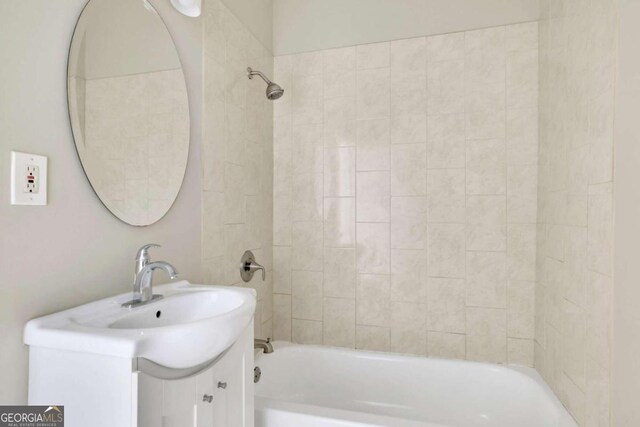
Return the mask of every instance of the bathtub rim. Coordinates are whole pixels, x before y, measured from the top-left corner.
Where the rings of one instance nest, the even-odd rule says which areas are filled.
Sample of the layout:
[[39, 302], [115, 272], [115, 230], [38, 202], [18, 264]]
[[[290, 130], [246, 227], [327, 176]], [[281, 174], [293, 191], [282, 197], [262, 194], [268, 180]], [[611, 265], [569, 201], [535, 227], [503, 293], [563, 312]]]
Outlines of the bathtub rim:
[[[431, 361], [448, 365], [458, 365], [477, 366], [521, 377], [536, 384], [542, 391], [548, 400], [559, 413], [558, 427], [579, 427], [577, 422], [535, 368], [516, 364], [503, 364], [436, 357], [431, 357], [390, 352], [368, 350], [312, 344], [300, 344], [278, 340], [272, 342], [274, 353], [266, 354], [261, 351], [256, 352], [255, 365], [259, 366], [260, 360], [277, 354], [278, 350], [297, 349], [344, 354], [368, 355], [375, 358], [393, 360], [410, 359], [416, 361]], [[255, 391], [256, 409], [264, 410], [268, 407], [283, 411], [285, 407], [290, 409], [294, 412], [298, 412], [305, 408], [311, 410], [315, 408], [325, 408], [327, 407], [308, 403], [292, 402], [257, 394]], [[365, 412], [353, 411], [336, 408], [329, 408], [333, 411], [342, 411], [357, 414]], [[423, 424], [416, 424], [425, 427], [439, 427], [439, 424]], [[390, 418], [383, 415], [374, 414], [383, 418]], [[411, 420], [405, 420], [412, 423], [417, 421]], [[414, 424], [407, 424], [410, 427]]]

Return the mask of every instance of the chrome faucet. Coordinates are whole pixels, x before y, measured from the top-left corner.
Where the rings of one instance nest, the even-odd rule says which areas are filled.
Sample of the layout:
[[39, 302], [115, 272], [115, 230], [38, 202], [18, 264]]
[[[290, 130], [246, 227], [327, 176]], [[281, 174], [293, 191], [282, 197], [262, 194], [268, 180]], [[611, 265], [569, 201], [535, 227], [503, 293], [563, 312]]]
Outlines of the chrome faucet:
[[265, 354], [268, 354], [274, 352], [273, 347], [271, 343], [271, 339], [267, 338], [266, 340], [262, 339], [254, 339], [254, 349], [262, 349]]
[[136, 261], [136, 266], [134, 280], [134, 299], [123, 304], [123, 307], [132, 308], [137, 306], [146, 304], [152, 301], [162, 298], [162, 295], [153, 295], [152, 288], [152, 279], [154, 270], [159, 269], [164, 270], [171, 279], [177, 279], [178, 273], [175, 268], [169, 263], [162, 261], [151, 262], [149, 257], [148, 250], [153, 247], [160, 247], [160, 245], [154, 244], [148, 244], [140, 248], [137, 254]]

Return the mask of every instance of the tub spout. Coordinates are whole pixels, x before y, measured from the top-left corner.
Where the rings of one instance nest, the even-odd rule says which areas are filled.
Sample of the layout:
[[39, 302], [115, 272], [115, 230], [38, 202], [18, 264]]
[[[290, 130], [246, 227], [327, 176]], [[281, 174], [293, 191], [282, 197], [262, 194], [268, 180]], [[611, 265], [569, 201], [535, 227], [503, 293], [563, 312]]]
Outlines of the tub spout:
[[254, 339], [254, 349], [262, 349], [265, 354], [268, 354], [273, 352], [273, 347], [271, 343], [271, 339], [267, 338], [266, 340], [260, 339]]

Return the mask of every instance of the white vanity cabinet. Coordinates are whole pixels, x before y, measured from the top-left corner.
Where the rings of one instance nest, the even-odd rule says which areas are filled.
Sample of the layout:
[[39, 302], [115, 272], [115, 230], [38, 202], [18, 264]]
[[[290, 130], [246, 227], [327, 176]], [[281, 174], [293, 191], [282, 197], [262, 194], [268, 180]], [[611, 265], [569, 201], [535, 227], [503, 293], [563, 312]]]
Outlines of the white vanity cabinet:
[[256, 302], [255, 291], [247, 288], [195, 285], [181, 281], [155, 287], [161, 298], [135, 308], [128, 308], [125, 303], [131, 299], [131, 293], [125, 293], [29, 321], [25, 327], [24, 341], [29, 347], [29, 404], [65, 406], [65, 427], [253, 427], [253, 320]]
[[65, 405], [65, 427], [254, 427], [254, 397], [253, 371], [254, 367], [253, 336], [253, 323], [251, 322], [232, 346], [211, 365], [189, 376], [182, 376], [182, 372], [178, 372], [179, 378], [167, 379], [172, 373], [161, 369], [150, 369], [142, 364], [129, 359], [35, 347], [30, 348], [29, 404], [42, 405]]
[[137, 427], [253, 427], [253, 336], [240, 340], [212, 366], [202, 372], [186, 378], [172, 380], [156, 378], [144, 372], [136, 372], [137, 388]]

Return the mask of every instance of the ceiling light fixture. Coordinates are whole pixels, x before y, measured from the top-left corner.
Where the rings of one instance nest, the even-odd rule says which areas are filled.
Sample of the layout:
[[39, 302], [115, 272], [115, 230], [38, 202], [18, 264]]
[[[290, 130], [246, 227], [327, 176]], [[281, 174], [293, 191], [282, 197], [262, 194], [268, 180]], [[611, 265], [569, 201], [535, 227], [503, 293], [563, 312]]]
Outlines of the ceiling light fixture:
[[200, 16], [201, 12], [201, 0], [170, 0], [175, 9], [181, 13], [187, 16], [192, 17], [196, 17]]

